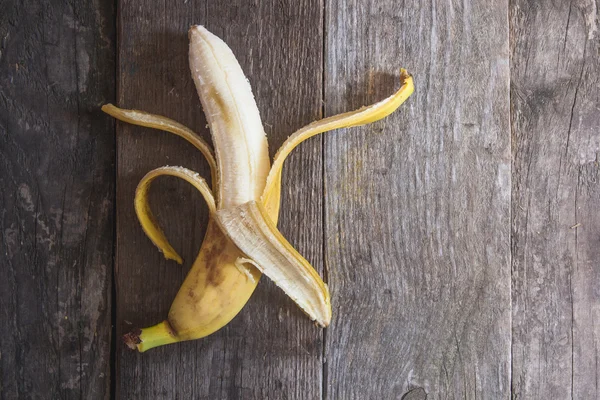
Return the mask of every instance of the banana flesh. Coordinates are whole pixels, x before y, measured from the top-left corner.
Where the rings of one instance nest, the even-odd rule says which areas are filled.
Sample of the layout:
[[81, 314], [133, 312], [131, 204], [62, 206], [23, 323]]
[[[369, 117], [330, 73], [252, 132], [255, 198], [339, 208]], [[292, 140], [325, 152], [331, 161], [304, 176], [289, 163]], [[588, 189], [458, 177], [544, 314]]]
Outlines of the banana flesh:
[[195, 26], [189, 30], [190, 46], [189, 59], [191, 72], [210, 128], [217, 158], [219, 182], [218, 186], [219, 208], [226, 208], [259, 199], [263, 191], [270, 164], [267, 141], [258, 110], [250, 85], [230, 48], [220, 39], [201, 26]]
[[207, 204], [210, 216], [205, 237], [199, 253], [173, 303], [166, 320], [151, 327], [131, 332], [124, 336], [126, 345], [141, 352], [157, 346], [204, 337], [226, 325], [244, 306], [255, 289], [262, 272], [275, 282], [312, 319], [325, 328], [331, 321], [330, 295], [327, 286], [308, 261], [300, 255], [276, 228], [280, 207], [281, 173], [285, 159], [296, 146], [314, 135], [340, 128], [363, 125], [383, 118], [398, 108], [414, 91], [412, 77], [404, 70], [400, 70], [401, 88], [393, 95], [371, 106], [314, 122], [292, 134], [278, 151], [270, 168], [267, 141], [251, 88], [231, 50], [223, 41], [200, 26], [194, 26], [189, 30], [190, 48], [190, 68], [211, 132], [214, 150], [190, 129], [168, 118], [135, 110], [124, 110], [109, 104], [101, 109], [121, 121], [174, 133], [194, 145], [205, 157], [211, 169], [212, 189], [197, 173], [181, 167], [162, 167], [149, 172], [139, 183], [134, 201], [137, 216], [145, 233], [167, 258], [182, 263], [182, 259], [169, 243], [154, 217], [148, 203], [148, 193], [152, 183], [158, 176], [169, 175], [186, 180], [201, 192]]

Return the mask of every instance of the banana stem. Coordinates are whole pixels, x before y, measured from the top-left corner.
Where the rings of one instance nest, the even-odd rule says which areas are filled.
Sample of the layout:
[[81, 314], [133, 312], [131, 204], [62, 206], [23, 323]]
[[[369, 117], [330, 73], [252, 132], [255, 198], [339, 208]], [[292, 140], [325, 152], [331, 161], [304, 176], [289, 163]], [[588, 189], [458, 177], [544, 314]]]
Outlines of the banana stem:
[[177, 337], [170, 324], [167, 320], [164, 321], [151, 327], [150, 327], [133, 331], [123, 336], [123, 340], [128, 347], [133, 350], [137, 349], [140, 353], [155, 347], [178, 342], [181, 341]]

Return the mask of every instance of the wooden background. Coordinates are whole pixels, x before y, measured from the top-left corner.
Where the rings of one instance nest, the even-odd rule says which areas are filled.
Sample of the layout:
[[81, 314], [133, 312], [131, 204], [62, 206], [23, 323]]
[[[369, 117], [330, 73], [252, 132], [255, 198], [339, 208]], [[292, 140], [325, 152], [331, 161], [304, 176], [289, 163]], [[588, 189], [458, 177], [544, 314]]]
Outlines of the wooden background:
[[[600, 42], [598, 1], [511, 1], [282, 0], [276, 1], [142, 0], [100, 1], [0, 0], [0, 313], [0, 398], [5, 399], [460, 399], [600, 399]], [[186, 166], [208, 176], [207, 164], [192, 147], [173, 135], [117, 123], [98, 110], [106, 102], [170, 116], [210, 138], [187, 66], [187, 28], [200, 23], [229, 43], [252, 84], [273, 153], [289, 134], [308, 122], [380, 100], [396, 89], [401, 65], [415, 75], [416, 92], [393, 116], [366, 127], [342, 130], [310, 140], [293, 153], [285, 168], [280, 230], [324, 276], [332, 292], [334, 320], [326, 331], [315, 327], [281, 291], [265, 278], [246, 307], [232, 323], [210, 337], [137, 354], [127, 350], [118, 338], [135, 326], [146, 326], [162, 320], [201, 243], [208, 215], [203, 200], [190, 186], [168, 177], [158, 181], [151, 199], [169, 238], [188, 262], [182, 267], [165, 260], [144, 236], [134, 216], [133, 195], [137, 182], [148, 170], [165, 164]]]

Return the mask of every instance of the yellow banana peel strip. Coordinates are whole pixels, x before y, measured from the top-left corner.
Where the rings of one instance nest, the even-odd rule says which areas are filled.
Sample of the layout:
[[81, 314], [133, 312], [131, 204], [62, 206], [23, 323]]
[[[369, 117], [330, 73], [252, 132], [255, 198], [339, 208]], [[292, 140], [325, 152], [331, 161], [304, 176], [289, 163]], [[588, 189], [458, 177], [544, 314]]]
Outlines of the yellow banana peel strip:
[[[149, 113], [143, 111], [119, 108], [110, 103], [102, 106], [102, 111], [121, 121], [135, 125], [147, 127], [172, 133], [184, 139], [198, 149], [204, 156], [211, 170], [211, 178], [214, 188], [218, 186], [218, 175], [215, 157], [210, 145], [197, 134], [189, 128], [180, 123], [166, 117]], [[170, 244], [153, 218], [151, 213], [148, 208], [148, 212], [149, 218], [145, 221], [140, 221], [145, 232], [166, 258], [174, 260], [181, 264], [182, 260]], [[136, 208], [139, 201], [140, 200], [136, 199]], [[147, 232], [153, 232], [152, 236]]]
[[404, 69], [400, 69], [401, 87], [397, 92], [385, 99], [370, 106], [363, 107], [357, 110], [336, 115], [314, 122], [298, 130], [289, 137], [277, 151], [270, 171], [262, 198], [263, 203], [267, 209], [272, 210], [279, 207], [279, 201], [281, 181], [281, 174], [284, 161], [294, 148], [304, 141], [318, 134], [337, 129], [364, 125], [384, 118], [396, 110], [414, 91], [413, 77]]
[[260, 202], [250, 201], [239, 206], [220, 210], [216, 214], [218, 223], [237, 247], [251, 259], [256, 267], [267, 276], [300, 306], [305, 313], [323, 327], [328, 326], [331, 320], [331, 313], [330, 296], [327, 286], [315, 270], [289, 243], [281, 234], [269, 217], [265, 208]]
[[182, 124], [166, 117], [149, 113], [143, 111], [128, 109], [122, 109], [111, 104], [102, 105], [102, 111], [121, 121], [136, 125], [160, 130], [169, 132], [181, 137], [197, 148], [204, 156], [210, 167], [212, 183], [214, 188], [218, 186], [217, 177], [217, 169], [215, 157], [210, 145], [205, 141], [196, 133]]
[[185, 180], [191, 184], [201, 193], [205, 200], [211, 214], [216, 211], [215, 201], [211, 191], [206, 182], [199, 174], [186, 168], [173, 166], [165, 166], [153, 170], [146, 174], [139, 183], [137, 187], [134, 201], [136, 214], [141, 225], [148, 238], [156, 245], [163, 254], [166, 259], [173, 260], [182, 265], [182, 258], [173, 248], [168, 241], [164, 233], [158, 224], [149, 206], [148, 198], [148, 194], [152, 182], [159, 176], [174, 176]]

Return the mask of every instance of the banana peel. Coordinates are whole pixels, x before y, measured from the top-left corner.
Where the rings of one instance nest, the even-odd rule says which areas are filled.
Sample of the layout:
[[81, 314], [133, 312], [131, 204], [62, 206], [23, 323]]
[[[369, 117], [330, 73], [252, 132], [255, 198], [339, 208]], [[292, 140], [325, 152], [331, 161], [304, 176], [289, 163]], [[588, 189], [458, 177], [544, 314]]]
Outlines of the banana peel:
[[383, 118], [395, 111], [414, 91], [413, 79], [403, 68], [400, 72], [401, 88], [391, 96], [373, 105], [311, 123], [292, 134], [279, 149], [270, 165], [267, 140], [250, 86], [232, 52], [224, 42], [201, 26], [193, 26], [190, 30], [190, 68], [211, 132], [214, 150], [192, 130], [168, 118], [139, 111], [121, 109], [110, 104], [103, 106], [103, 111], [124, 122], [162, 130], [178, 135], [193, 145], [204, 155], [211, 169], [212, 188], [195, 172], [182, 167], [161, 167], [150, 172], [139, 182], [134, 201], [136, 214], [145, 233], [167, 258], [182, 264], [182, 259], [169, 243], [154, 217], [148, 203], [148, 194], [152, 182], [159, 176], [169, 175], [184, 179], [201, 192], [207, 204], [210, 216], [204, 240], [199, 253], [173, 303], [166, 320], [156, 325], [126, 334], [123, 339], [128, 346], [141, 352], [161, 345], [205, 337], [223, 327], [234, 318], [250, 298], [262, 274], [268, 275], [313, 321], [324, 328], [331, 322], [331, 300], [327, 286], [309, 262], [299, 254], [276, 228], [280, 207], [281, 175], [284, 161], [294, 148], [312, 136], [332, 130], [368, 124]]

